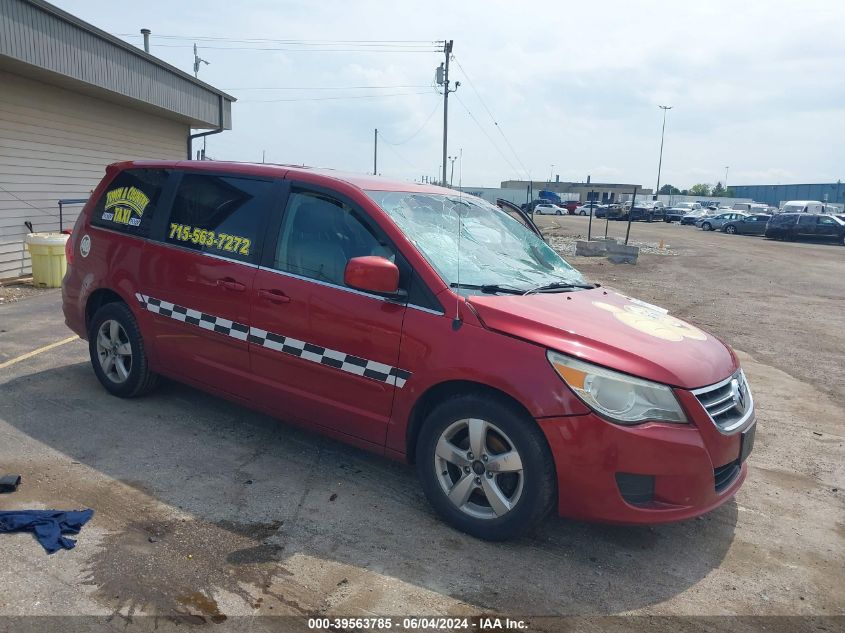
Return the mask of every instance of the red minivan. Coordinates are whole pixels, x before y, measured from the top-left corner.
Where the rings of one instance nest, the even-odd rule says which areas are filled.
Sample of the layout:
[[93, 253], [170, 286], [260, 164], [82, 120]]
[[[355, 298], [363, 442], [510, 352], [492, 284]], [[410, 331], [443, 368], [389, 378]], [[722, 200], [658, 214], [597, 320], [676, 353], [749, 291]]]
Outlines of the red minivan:
[[656, 307], [587, 281], [525, 224], [483, 200], [444, 188], [308, 168], [214, 162], [147, 161], [112, 164], [78, 219], [68, 244], [68, 269], [63, 286], [63, 308], [68, 326], [88, 342], [94, 371], [106, 390], [119, 397], [140, 396], [165, 376], [385, 455], [415, 463], [428, 500], [448, 523], [480, 538], [505, 539], [536, 523], [553, 505], [562, 517], [630, 524], [676, 521], [706, 513], [732, 497], [743, 482], [756, 428], [752, 397], [734, 352], [718, 339]]

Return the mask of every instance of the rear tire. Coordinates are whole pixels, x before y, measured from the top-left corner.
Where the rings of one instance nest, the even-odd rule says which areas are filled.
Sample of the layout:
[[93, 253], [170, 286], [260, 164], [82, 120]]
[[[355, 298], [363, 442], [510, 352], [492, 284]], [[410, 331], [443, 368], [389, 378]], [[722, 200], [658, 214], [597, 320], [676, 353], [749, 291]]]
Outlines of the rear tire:
[[737, 228], [733, 225], [728, 225], [724, 228], [724, 232], [732, 235], [737, 233]]
[[121, 302], [113, 302], [105, 305], [98, 309], [91, 321], [88, 334], [90, 358], [95, 374], [105, 389], [113, 395], [124, 398], [141, 396], [152, 390], [158, 383], [158, 375], [150, 371], [144, 344], [137, 322], [132, 312], [126, 304]]
[[547, 442], [536, 422], [505, 399], [478, 394], [465, 394], [449, 398], [434, 408], [426, 419], [420, 432], [416, 453], [417, 469], [426, 497], [443, 520], [457, 529], [482, 539], [496, 541], [511, 538], [537, 524], [551, 509], [555, 498], [556, 484], [554, 462]]

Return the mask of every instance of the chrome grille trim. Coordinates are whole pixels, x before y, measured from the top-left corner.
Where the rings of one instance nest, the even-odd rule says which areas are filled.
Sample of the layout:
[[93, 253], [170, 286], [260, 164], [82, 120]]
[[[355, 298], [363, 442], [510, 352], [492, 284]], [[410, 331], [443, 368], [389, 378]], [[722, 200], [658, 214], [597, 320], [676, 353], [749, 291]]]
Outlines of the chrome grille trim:
[[[693, 390], [692, 391], [718, 430], [724, 434], [732, 434], [746, 426], [754, 417], [754, 401], [747, 380], [743, 371], [739, 370], [724, 380], [709, 386]], [[738, 397], [737, 388], [745, 391], [745, 404], [744, 409]]]

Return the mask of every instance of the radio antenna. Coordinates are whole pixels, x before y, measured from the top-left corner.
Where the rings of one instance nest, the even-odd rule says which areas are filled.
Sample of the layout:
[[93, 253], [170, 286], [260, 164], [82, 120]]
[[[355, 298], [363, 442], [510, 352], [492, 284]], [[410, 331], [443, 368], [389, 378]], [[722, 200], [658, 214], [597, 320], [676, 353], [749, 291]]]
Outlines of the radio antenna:
[[462, 194], [462, 148], [459, 155], [460, 156], [459, 165], [459, 203], [457, 206], [458, 220], [457, 225], [458, 229], [457, 244], [457, 263], [456, 280], [457, 284], [456, 293], [456, 310], [452, 325], [452, 329], [456, 331], [461, 327], [462, 323], [460, 316], [460, 303], [461, 299], [460, 290], [460, 273], [461, 251], [461, 208], [463, 207]]

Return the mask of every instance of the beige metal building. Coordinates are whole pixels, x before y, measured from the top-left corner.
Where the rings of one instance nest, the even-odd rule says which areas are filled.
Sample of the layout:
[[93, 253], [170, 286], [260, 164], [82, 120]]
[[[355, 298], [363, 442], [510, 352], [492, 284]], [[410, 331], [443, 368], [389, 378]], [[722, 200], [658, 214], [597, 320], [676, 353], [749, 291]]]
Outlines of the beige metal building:
[[[0, 0], [0, 280], [26, 274], [31, 270], [24, 243], [28, 220], [36, 231], [58, 231], [58, 200], [86, 198], [102, 177], [107, 163], [131, 159], [183, 159], [191, 157], [191, 128], [218, 131], [231, 128], [231, 102], [235, 99], [145, 52], [41, 0]], [[71, 228], [81, 207], [65, 206], [63, 228]]]

